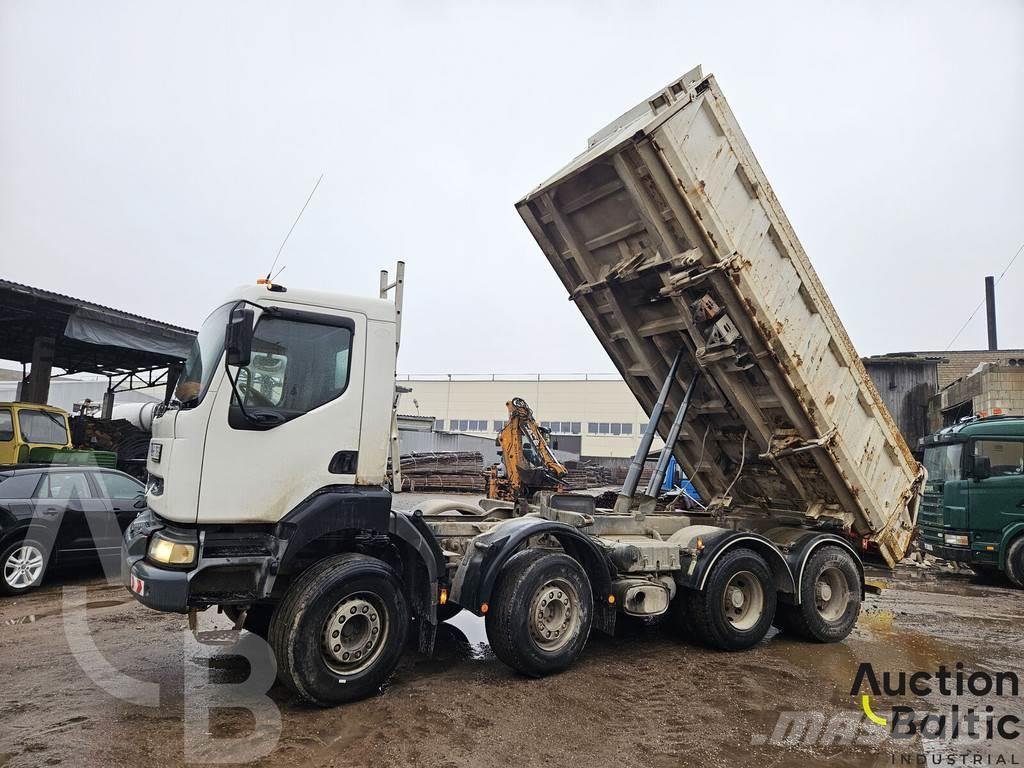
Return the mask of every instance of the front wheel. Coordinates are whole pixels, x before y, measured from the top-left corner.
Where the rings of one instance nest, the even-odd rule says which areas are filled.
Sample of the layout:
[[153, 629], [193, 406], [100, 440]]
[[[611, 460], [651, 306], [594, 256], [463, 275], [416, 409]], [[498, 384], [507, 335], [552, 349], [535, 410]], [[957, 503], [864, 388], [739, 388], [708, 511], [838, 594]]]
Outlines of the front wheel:
[[1010, 545], [1007, 552], [1006, 567], [1005, 573], [1012, 584], [1019, 588], [1024, 588], [1024, 536], [1018, 536]]
[[593, 595], [587, 574], [577, 561], [563, 553], [536, 549], [529, 549], [514, 555], [501, 570], [491, 602], [492, 608], [486, 615], [486, 633], [492, 649], [499, 659], [516, 670], [535, 678], [568, 668], [581, 653], [588, 639], [593, 619]]
[[409, 624], [409, 608], [399, 577], [389, 565], [375, 558], [359, 554], [347, 553], [322, 560], [304, 573], [291, 585], [272, 617], [269, 640], [277, 659], [279, 679], [303, 700], [321, 706], [329, 706], [361, 699], [378, 691], [395, 669], [403, 652]]
[[681, 608], [676, 620], [705, 644], [713, 648], [732, 651], [750, 648], [764, 638], [771, 626], [776, 611], [777, 595], [767, 562], [757, 553], [745, 547], [726, 551], [713, 567], [703, 590], [683, 592], [679, 596], [687, 602]]
[[32, 540], [25, 540], [9, 544], [0, 554], [0, 593], [11, 595], [22, 594], [38, 587], [42, 582], [46, 569], [47, 555], [45, 546]]
[[850, 553], [836, 546], [824, 546], [812, 553], [805, 566], [800, 586], [801, 603], [797, 605], [781, 604], [776, 623], [783, 631], [815, 642], [828, 643], [840, 641], [850, 633], [858, 618], [861, 604], [861, 585], [860, 574], [853, 557]]

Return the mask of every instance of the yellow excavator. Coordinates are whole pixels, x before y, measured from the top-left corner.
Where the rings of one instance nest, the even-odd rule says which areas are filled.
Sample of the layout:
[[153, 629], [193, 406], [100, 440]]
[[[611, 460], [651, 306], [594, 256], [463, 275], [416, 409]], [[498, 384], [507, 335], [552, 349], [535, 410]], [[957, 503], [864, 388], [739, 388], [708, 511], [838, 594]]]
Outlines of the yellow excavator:
[[524, 497], [528, 498], [537, 490], [564, 490], [563, 480], [569, 471], [556, 458], [549, 447], [550, 432], [537, 423], [529, 406], [522, 398], [516, 397], [506, 403], [508, 420], [496, 439], [496, 445], [501, 448], [502, 463], [493, 465], [487, 472], [487, 486], [488, 498], [512, 501]]

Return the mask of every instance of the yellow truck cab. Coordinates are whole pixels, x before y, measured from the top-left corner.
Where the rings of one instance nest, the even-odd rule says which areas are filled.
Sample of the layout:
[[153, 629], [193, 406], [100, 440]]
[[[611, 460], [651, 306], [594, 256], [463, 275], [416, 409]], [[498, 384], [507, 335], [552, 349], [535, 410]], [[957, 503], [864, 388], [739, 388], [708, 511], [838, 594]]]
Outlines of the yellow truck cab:
[[0, 465], [22, 463], [29, 461], [29, 453], [33, 448], [42, 447], [58, 449], [68, 449], [72, 447], [67, 412], [53, 406], [30, 403], [12, 402], [14, 403], [0, 403]]

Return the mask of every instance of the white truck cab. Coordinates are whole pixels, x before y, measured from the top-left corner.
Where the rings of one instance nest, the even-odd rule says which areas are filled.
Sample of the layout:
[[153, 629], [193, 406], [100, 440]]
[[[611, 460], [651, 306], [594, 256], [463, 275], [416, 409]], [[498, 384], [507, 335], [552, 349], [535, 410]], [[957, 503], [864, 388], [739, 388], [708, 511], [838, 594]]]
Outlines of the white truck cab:
[[[147, 492], [149, 507], [163, 519], [180, 523], [276, 523], [318, 489], [332, 485], [380, 488], [385, 478], [396, 359], [396, 304], [386, 301], [266, 285], [241, 287], [209, 315], [198, 334], [168, 406], [155, 418], [147, 468], [152, 479]], [[232, 324], [249, 323], [249, 355], [244, 365], [227, 365], [224, 357], [225, 341]]]

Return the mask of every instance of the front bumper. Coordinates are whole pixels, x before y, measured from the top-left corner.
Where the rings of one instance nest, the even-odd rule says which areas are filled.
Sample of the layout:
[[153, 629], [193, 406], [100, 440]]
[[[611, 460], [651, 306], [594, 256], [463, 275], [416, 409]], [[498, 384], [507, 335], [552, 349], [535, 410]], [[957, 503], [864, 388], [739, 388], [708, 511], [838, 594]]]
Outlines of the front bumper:
[[[122, 580], [133, 597], [146, 606], [158, 611], [184, 613], [194, 608], [201, 609], [216, 605], [245, 605], [267, 598], [271, 594], [286, 542], [258, 526], [245, 526], [246, 530], [196, 526], [188, 527], [166, 521], [147, 509], [126, 529], [122, 546]], [[173, 567], [156, 564], [145, 559], [150, 537], [162, 528], [182, 539], [190, 538], [197, 543], [197, 557], [195, 563], [186, 567]]]
[[975, 561], [971, 547], [952, 546], [945, 544], [944, 533], [967, 533], [959, 531], [951, 531], [939, 528], [927, 528], [922, 526], [920, 530], [920, 543], [924, 553], [949, 561], [969, 564]]

